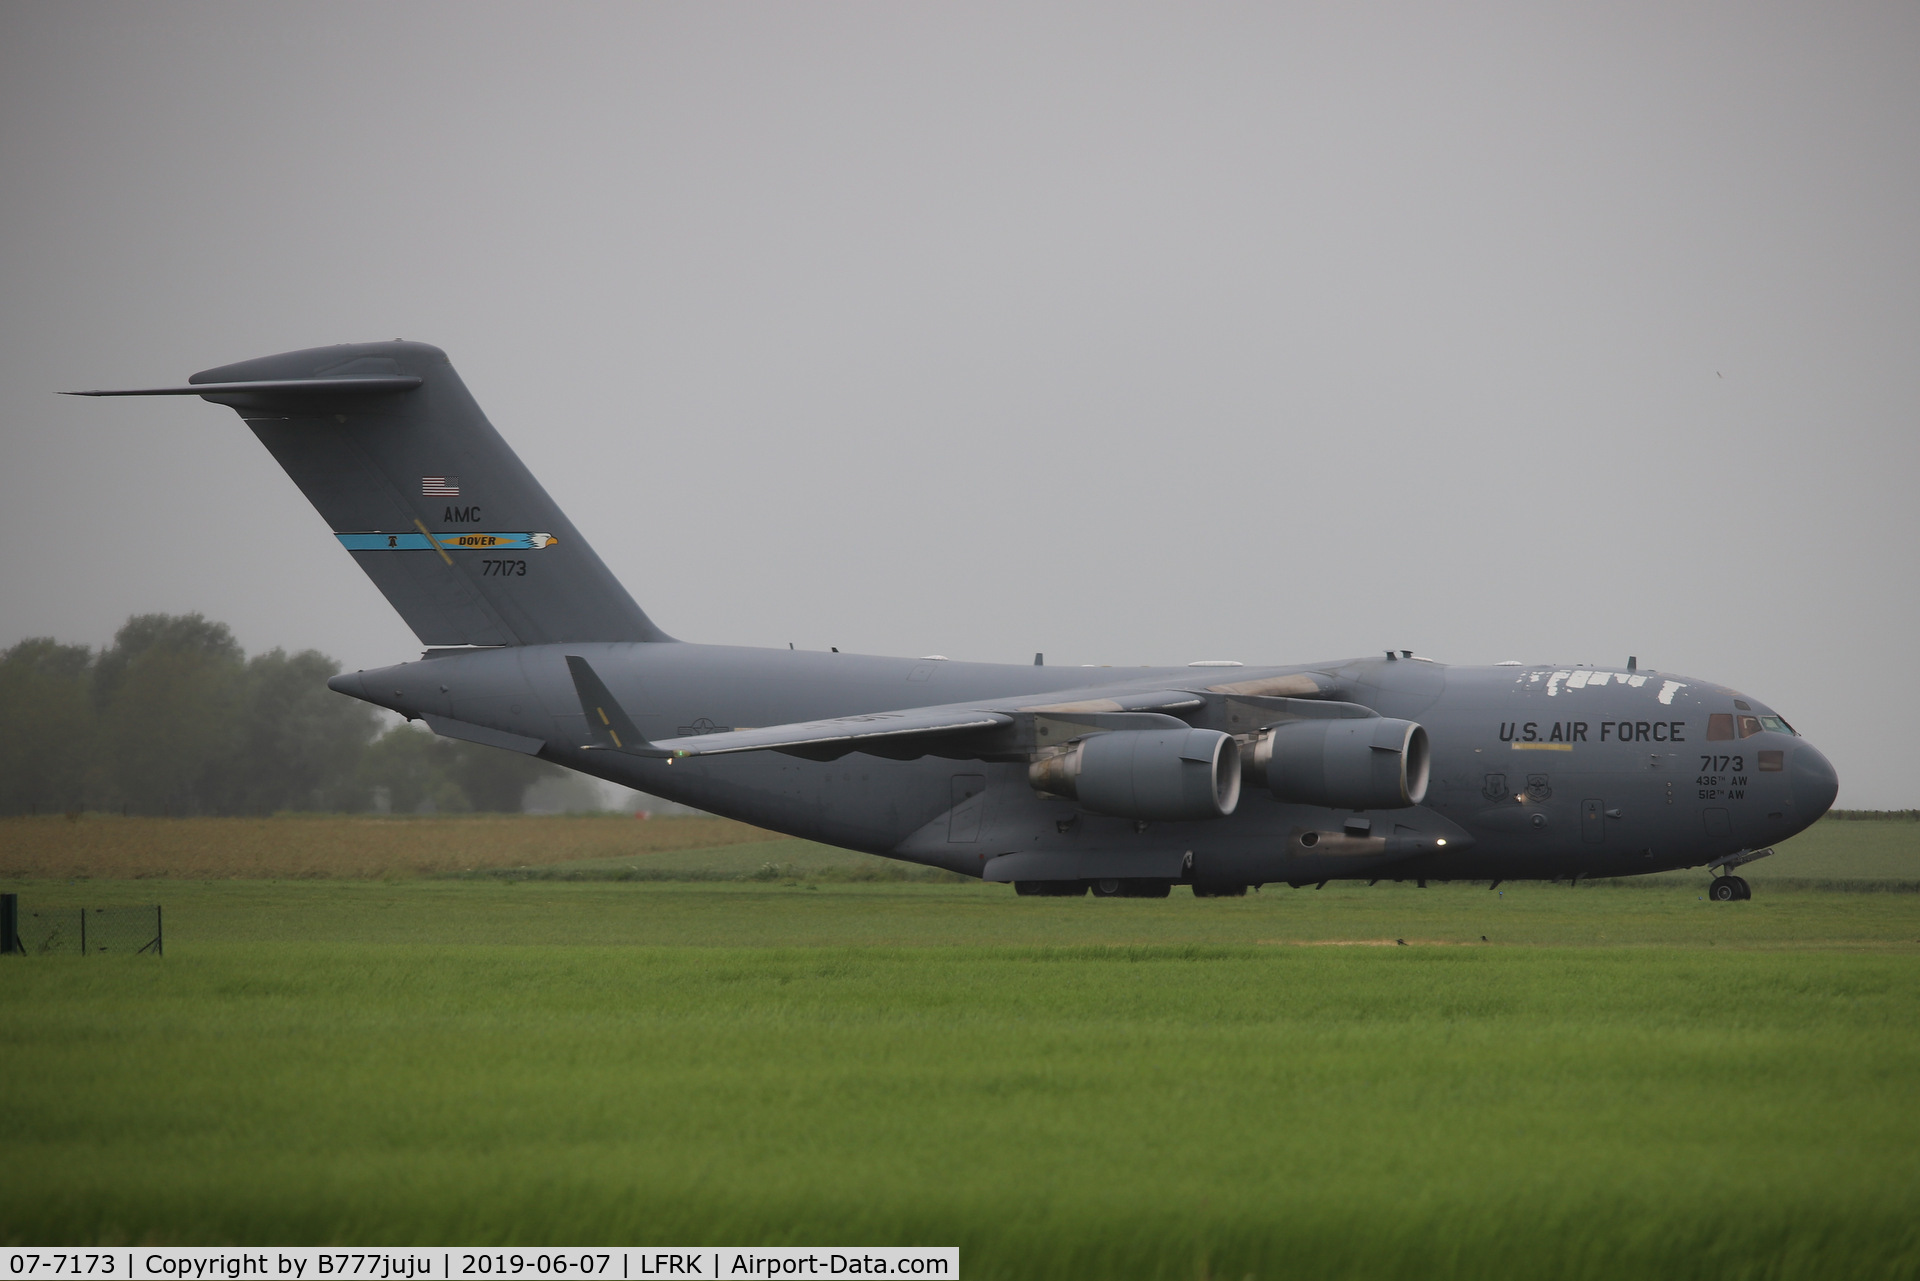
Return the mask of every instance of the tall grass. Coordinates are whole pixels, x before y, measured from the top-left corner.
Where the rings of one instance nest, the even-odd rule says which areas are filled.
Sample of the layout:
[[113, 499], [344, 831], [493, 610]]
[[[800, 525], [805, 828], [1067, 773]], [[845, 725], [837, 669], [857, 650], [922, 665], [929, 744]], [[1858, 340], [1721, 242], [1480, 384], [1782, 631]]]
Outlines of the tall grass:
[[121, 820], [0, 820], [0, 882], [33, 905], [164, 902], [169, 950], [164, 960], [41, 957], [0, 962], [0, 1235], [13, 1242], [957, 1243], [970, 1277], [1835, 1277], [1920, 1275], [1920, 1118], [1907, 1097], [1920, 1074], [1920, 895], [1815, 893], [1807, 873], [1911, 886], [1914, 824], [1821, 824], [1755, 867], [1752, 903], [1707, 903], [1703, 876], [1590, 885], [1335, 885], [1222, 900], [1017, 899], [1006, 886], [865, 880], [895, 865], [718, 821], [548, 818]]
[[268, 818], [131, 818], [92, 814], [70, 819], [61, 816], [0, 818], [0, 877], [65, 879], [226, 878], [286, 879], [406, 877], [645, 855], [662, 850], [697, 850], [767, 840], [770, 834], [742, 823], [716, 818], [657, 818], [502, 815], [447, 817], [293, 815]]
[[[1110, 947], [716, 948], [180, 943], [164, 961], [15, 963], [1, 987], [0, 1232], [12, 1241], [958, 1243], [969, 1277], [1910, 1276], [1919, 1265], [1920, 1121], [1908, 1098], [1920, 1071], [1920, 957], [1899, 953], [1679, 949]], [[805, 913], [823, 896], [758, 890], [733, 895]], [[947, 890], [866, 891], [866, 911]]]
[[1516, 884], [1493, 893], [1474, 885], [1331, 884], [1325, 889], [1271, 889], [1239, 899], [1195, 899], [1183, 892], [1165, 900], [1017, 898], [1007, 885], [805, 881], [603, 882], [454, 879], [324, 881], [0, 882], [0, 889], [20, 891], [22, 909], [162, 903], [169, 949], [232, 942], [297, 942], [349, 947], [487, 944], [674, 947], [1273, 946], [1306, 945], [1552, 947], [1909, 951], [1920, 941], [1920, 896], [1767, 890], [1745, 904], [1712, 904], [1701, 885]]
[[[446, 875], [522, 879], [607, 880], [803, 880], [824, 882], [957, 879], [942, 872], [780, 836], [725, 819], [497, 815], [453, 817], [290, 815], [269, 818], [154, 819], [91, 815], [77, 817], [0, 818], [0, 878], [92, 879], [375, 879]], [[1824, 821], [1779, 846], [1776, 854], [1740, 869], [1750, 881], [1824, 888], [1854, 882], [1857, 888], [1920, 889], [1920, 825], [1895, 817], [1874, 821]], [[1672, 879], [1704, 884], [1705, 871], [1672, 874]], [[1646, 884], [1650, 878], [1626, 878], [1620, 884]]]

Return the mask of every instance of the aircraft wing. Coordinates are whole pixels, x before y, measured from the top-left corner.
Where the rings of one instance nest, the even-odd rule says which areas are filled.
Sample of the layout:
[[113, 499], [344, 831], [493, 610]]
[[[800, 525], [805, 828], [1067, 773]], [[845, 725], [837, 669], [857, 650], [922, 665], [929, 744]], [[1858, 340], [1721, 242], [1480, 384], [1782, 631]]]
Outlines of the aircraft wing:
[[653, 745], [678, 757], [706, 756], [770, 749], [846, 746], [855, 749], [867, 741], [995, 728], [1013, 724], [1012, 715], [979, 709], [929, 708], [879, 712], [776, 726], [737, 730], [666, 740]]
[[1108, 690], [1062, 701], [997, 699], [974, 705], [949, 705], [878, 711], [810, 721], [650, 741], [641, 732], [585, 659], [571, 654], [566, 657], [592, 740], [581, 747], [665, 760], [771, 750], [824, 759], [859, 750], [888, 755], [942, 750], [930, 742], [917, 750], [914, 741], [1007, 730], [1004, 734], [973, 739], [966, 747], [992, 755], [1020, 754], [1091, 731], [1183, 727], [1180, 717], [1218, 700], [1225, 708], [1225, 729], [1235, 732], [1281, 720], [1376, 715], [1354, 704], [1251, 694], [1157, 688]]
[[785, 725], [735, 730], [652, 742], [645, 739], [585, 659], [571, 655], [566, 658], [594, 741], [583, 746], [660, 759], [673, 759], [767, 750], [846, 747], [849, 751], [873, 741], [989, 729], [1013, 724], [1013, 715], [976, 708], [922, 708], [868, 713]]

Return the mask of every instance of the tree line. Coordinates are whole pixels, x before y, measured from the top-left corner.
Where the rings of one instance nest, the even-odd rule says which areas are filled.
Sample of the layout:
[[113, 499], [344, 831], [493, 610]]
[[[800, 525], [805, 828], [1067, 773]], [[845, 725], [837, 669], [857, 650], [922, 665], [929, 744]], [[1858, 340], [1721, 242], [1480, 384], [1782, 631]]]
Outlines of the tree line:
[[447, 812], [517, 810], [528, 785], [567, 771], [525, 755], [447, 739], [407, 724], [386, 728], [376, 709], [326, 688], [340, 664], [313, 649], [290, 654], [278, 648], [248, 658], [226, 625], [195, 614], [133, 616], [101, 650], [42, 637], [25, 640], [0, 653], [0, 815], [101, 810], [147, 815], [254, 815], [285, 811]]

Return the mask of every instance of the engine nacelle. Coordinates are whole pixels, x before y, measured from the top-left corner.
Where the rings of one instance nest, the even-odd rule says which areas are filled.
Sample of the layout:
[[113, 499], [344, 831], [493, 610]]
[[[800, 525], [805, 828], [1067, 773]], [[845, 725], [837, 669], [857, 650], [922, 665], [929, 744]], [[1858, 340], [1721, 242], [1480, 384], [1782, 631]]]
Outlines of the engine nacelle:
[[1093, 734], [1032, 763], [1029, 770], [1030, 784], [1040, 793], [1073, 799], [1093, 812], [1144, 820], [1197, 820], [1223, 817], [1233, 813], [1240, 795], [1242, 769], [1238, 744], [1232, 736], [1215, 730], [1181, 728], [1162, 730], [1127, 730]]
[[1392, 809], [1421, 804], [1427, 791], [1430, 763], [1428, 735], [1421, 725], [1404, 720], [1371, 717], [1362, 719], [1320, 719], [1291, 722], [1262, 731], [1248, 754], [1250, 774], [1279, 800], [1344, 809]]

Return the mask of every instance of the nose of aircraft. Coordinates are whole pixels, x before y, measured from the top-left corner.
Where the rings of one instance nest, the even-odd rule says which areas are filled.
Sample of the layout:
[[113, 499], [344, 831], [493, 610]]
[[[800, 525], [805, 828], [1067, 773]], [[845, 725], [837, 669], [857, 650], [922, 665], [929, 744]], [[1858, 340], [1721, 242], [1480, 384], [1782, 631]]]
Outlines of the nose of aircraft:
[[1837, 773], [1824, 755], [1808, 743], [1803, 742], [1793, 746], [1790, 763], [1790, 775], [1795, 811], [1801, 820], [1809, 822], [1826, 812], [1836, 798], [1838, 785]]

